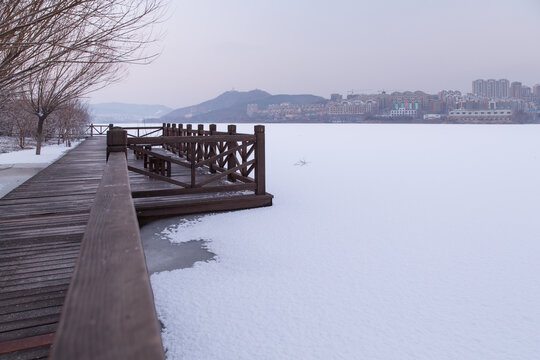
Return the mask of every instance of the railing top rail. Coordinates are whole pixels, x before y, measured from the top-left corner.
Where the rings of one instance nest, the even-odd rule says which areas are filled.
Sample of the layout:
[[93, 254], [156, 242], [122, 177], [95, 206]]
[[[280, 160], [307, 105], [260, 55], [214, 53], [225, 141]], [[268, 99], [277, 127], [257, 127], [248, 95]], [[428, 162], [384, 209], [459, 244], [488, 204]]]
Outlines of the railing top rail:
[[151, 129], [153, 130], [162, 129], [162, 126], [134, 126], [136, 127], [131, 126], [127, 127], [122, 126], [118, 126], [122, 128], [122, 129], [129, 130], [146, 129], [150, 130]]
[[165, 144], [184, 143], [205, 143], [229, 141], [229, 142], [238, 141], [254, 141], [257, 137], [254, 135], [210, 135], [206, 136], [169, 136], [153, 137], [149, 137], [141, 138], [143, 137], [128, 138], [128, 145], [144, 145], [142, 144], [151, 145]]

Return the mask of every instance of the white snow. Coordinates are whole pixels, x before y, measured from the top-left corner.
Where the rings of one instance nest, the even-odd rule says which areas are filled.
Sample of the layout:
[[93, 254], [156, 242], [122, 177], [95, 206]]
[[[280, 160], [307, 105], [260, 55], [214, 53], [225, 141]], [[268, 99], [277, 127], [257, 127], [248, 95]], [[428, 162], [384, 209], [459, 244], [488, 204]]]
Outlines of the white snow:
[[81, 141], [72, 141], [72, 147], [68, 147], [64, 144], [56, 145], [47, 145], [42, 147], [41, 151], [41, 155], [35, 155], [35, 148], [5, 153], [0, 153], [0, 165], [11, 164], [17, 164], [21, 163], [28, 164], [50, 164], [60, 157], [66, 152], [72, 149], [78, 145]]
[[21, 184], [54, 161], [62, 156], [66, 152], [76, 147], [81, 141], [72, 141], [72, 147], [68, 147], [64, 144], [58, 145], [44, 145], [41, 150], [41, 155], [35, 155], [35, 149], [29, 149], [4, 153], [0, 153], [0, 198]]
[[[159, 317], [165, 327], [162, 335], [169, 359], [371, 359], [539, 359], [540, 355], [540, 135], [539, 126], [364, 125], [267, 125], [267, 190], [275, 195], [273, 207], [210, 215], [165, 230], [164, 235], [176, 242], [198, 239], [208, 239], [209, 250], [217, 254], [217, 261], [196, 264], [193, 268], [159, 273], [151, 277]], [[305, 160], [303, 167], [294, 165]]]

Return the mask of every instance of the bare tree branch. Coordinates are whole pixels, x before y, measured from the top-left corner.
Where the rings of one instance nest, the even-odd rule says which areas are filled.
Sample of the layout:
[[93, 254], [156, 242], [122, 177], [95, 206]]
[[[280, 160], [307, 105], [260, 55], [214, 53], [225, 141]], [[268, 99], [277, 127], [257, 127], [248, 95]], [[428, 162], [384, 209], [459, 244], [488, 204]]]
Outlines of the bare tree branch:
[[[146, 63], [155, 58], [158, 54], [144, 54], [144, 47], [155, 40], [152, 36], [151, 26], [159, 21], [163, 14], [162, 0], [44, 0], [0, 0], [0, 89], [12, 91], [33, 74], [58, 62], [72, 61], [83, 62], [97, 62], [95, 55], [100, 55], [100, 62], [119, 63]], [[81, 53], [74, 59], [65, 58], [65, 54], [74, 51]]]
[[132, 63], [147, 63], [155, 58], [157, 54], [145, 54], [145, 48], [155, 40], [151, 30], [153, 24], [157, 23], [164, 14], [162, 0], [16, 0], [10, 1], [0, 0], [0, 84], [0, 89], [12, 96], [23, 99], [28, 111], [38, 117], [36, 154], [40, 153], [44, 122], [51, 113], [89, 93], [121, 78], [124, 73], [124, 65]]

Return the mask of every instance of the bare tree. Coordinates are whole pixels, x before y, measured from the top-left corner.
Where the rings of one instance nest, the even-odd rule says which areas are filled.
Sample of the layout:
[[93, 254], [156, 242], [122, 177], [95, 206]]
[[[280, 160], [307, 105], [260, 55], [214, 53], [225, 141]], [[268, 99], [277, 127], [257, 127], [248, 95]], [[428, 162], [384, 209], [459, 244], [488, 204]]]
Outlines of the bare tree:
[[24, 149], [29, 138], [35, 138], [35, 120], [33, 115], [24, 110], [23, 104], [20, 100], [10, 99], [5, 99], [2, 103], [1, 116], [0, 123], [1, 123], [4, 135], [16, 138], [18, 146], [22, 149]]
[[[151, 32], [140, 31], [157, 22], [162, 15], [162, 0], [110, 0], [106, 1], [96, 0], [0, 0], [0, 89], [6, 93], [11, 93], [34, 74], [60, 62], [66, 61], [66, 53], [77, 51], [88, 55], [87, 61], [93, 60], [95, 55], [101, 53], [104, 47], [108, 49], [102, 61], [118, 63], [144, 62], [152, 59], [157, 54], [145, 55], [140, 51], [153, 39]], [[83, 57], [78, 56], [76, 61], [85, 61]]]
[[[30, 112], [37, 116], [37, 139], [36, 154], [40, 154], [44, 122], [48, 116], [58, 108], [116, 80], [122, 76], [123, 65], [131, 63], [148, 63], [158, 54], [145, 55], [143, 50], [154, 38], [150, 28], [162, 15], [162, 0], [42, 0], [37, 2], [26, 0], [16, 0], [14, 4], [1, 2], [12, 12], [0, 12], [0, 18], [3, 22], [0, 26], [0, 53], [3, 57], [0, 64], [0, 87], [2, 83], [9, 87], [18, 86]], [[36, 29], [28, 25], [27, 20], [35, 25]], [[35, 35], [26, 33], [32, 30], [36, 30]], [[9, 20], [14, 17], [17, 21]]]
[[[49, 115], [58, 109], [69, 104], [89, 92], [107, 84], [117, 79], [118, 64], [101, 61], [100, 55], [94, 55], [94, 61], [87, 54], [76, 52], [70, 52], [66, 54], [67, 59], [63, 62], [58, 62], [55, 66], [46, 68], [32, 75], [25, 83], [22, 97], [26, 103], [27, 109], [37, 117], [37, 133], [36, 154], [40, 155], [42, 140], [43, 128], [45, 121]], [[77, 56], [85, 56], [85, 61], [77, 62]]]
[[52, 115], [52, 119], [49, 119], [49, 123], [52, 120], [52, 126], [55, 130], [56, 134], [58, 137], [58, 144], [62, 142], [66, 143], [66, 146], [71, 147], [72, 138], [78, 138], [82, 136], [87, 125], [90, 121], [90, 117], [87, 106], [78, 101], [72, 101], [57, 110]]

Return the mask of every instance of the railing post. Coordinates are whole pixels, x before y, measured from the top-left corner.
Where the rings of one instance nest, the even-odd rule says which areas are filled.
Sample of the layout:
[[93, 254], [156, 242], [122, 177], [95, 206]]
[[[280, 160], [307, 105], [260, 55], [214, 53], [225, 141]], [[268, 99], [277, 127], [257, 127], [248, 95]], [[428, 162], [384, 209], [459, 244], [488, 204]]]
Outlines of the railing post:
[[[191, 149], [191, 143], [187, 142], [183, 145], [185, 145], [186, 152], [187, 154], [186, 159], [190, 162], [192, 161], [192, 157], [193, 157]], [[186, 124], [185, 135], [186, 136], [190, 136], [191, 124]]]
[[[197, 142], [197, 161], [200, 161], [204, 159], [204, 142]], [[204, 125], [199, 123], [198, 128], [197, 136], [204, 136]]]
[[[171, 136], [171, 125], [172, 124], [168, 123], [166, 125], [166, 136]], [[164, 144], [163, 147], [164, 149], [169, 150], [171, 149], [170, 144]]]
[[[216, 155], [217, 154], [216, 143], [209, 143], [210, 147], [208, 157], [210, 158]], [[217, 128], [216, 124], [211, 124], [209, 128], [210, 130], [210, 135], [216, 135], [217, 129]], [[212, 173], [216, 173], [216, 170], [214, 166], [214, 162], [209, 165], [210, 169], [211, 174]]]
[[123, 152], [127, 155], [127, 131], [119, 127], [112, 127], [107, 133], [107, 149], [106, 156], [107, 162], [111, 152]]
[[[185, 136], [191, 136], [192, 124], [188, 124], [186, 125]], [[189, 152], [191, 148], [191, 147], [190, 143], [186, 143], [185, 146], [187, 147], [188, 157], [187, 156], [188, 161], [191, 161], [191, 156], [190, 158]], [[190, 155], [193, 156], [193, 155], [194, 154]]]
[[266, 193], [265, 184], [265, 127], [261, 125], [254, 126], [254, 129], [256, 138], [255, 151], [255, 171], [256, 193], [258, 195], [263, 195]]
[[[176, 123], [173, 123], [171, 133], [172, 131], [172, 136], [178, 136], [177, 132]], [[171, 151], [175, 154], [176, 154], [177, 148], [177, 144], [175, 143], [173, 144], [171, 144]]]
[[[176, 145], [178, 149], [178, 155], [180, 156], [184, 156], [184, 148], [182, 143], [176, 143]], [[178, 125], [177, 132], [176, 136], [183, 136], [183, 124], [179, 123]]]
[[191, 166], [191, 188], [194, 188], [196, 184], [196, 170], [195, 165], [196, 167], [195, 154], [195, 143], [188, 143], [188, 156], [190, 160]]
[[93, 124], [91, 124], [90, 127], [91, 137], [93, 137]]
[[[228, 155], [227, 167], [227, 171], [235, 167], [236, 165], [235, 157], [235, 153], [234, 152]], [[236, 125], [228, 125], [228, 134], [231, 135], [235, 135], [236, 133]], [[238, 144], [235, 142], [227, 142], [227, 150], [228, 150], [236, 146]], [[233, 182], [237, 181], [236, 180], [231, 173], [227, 177], [228, 181]]]

